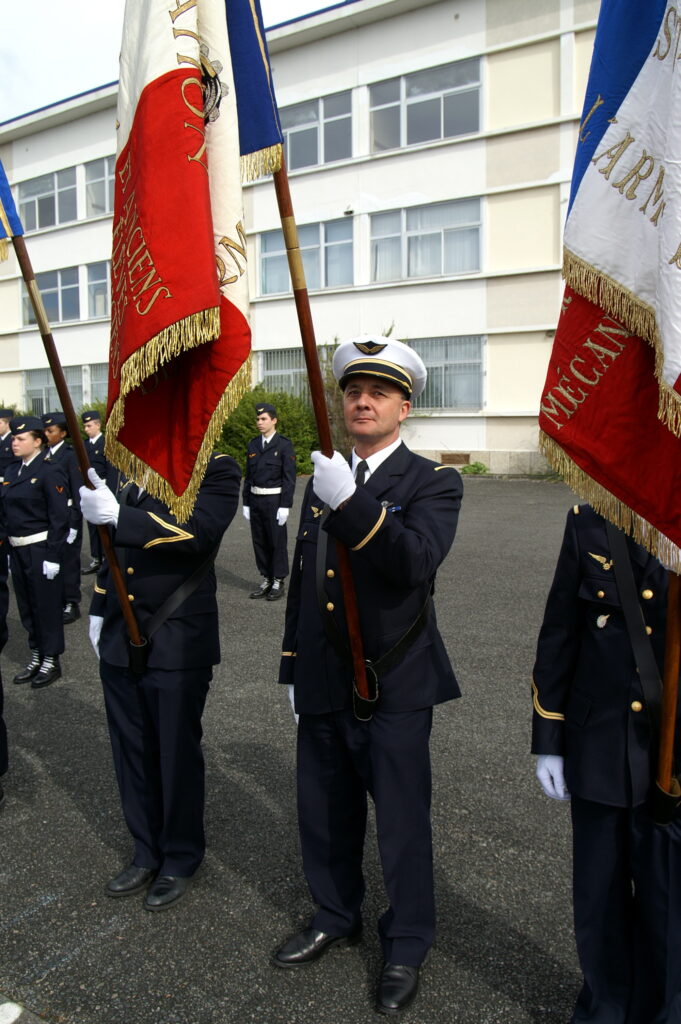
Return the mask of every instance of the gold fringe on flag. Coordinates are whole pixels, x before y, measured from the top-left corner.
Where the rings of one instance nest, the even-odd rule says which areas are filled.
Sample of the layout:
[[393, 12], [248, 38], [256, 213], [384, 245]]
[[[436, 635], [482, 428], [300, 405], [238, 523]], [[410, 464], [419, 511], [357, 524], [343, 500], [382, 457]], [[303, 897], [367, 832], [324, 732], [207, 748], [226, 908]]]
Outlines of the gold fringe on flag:
[[[208, 463], [226, 420], [252, 386], [250, 355], [231, 380], [216, 407], [211, 418], [186, 489], [181, 495], [177, 495], [168, 482], [146, 463], [127, 449], [114, 435], [114, 430], [108, 431], [106, 441], [106, 454], [110, 461], [128, 477], [167, 505], [179, 523], [186, 523], [191, 516]], [[107, 424], [121, 420], [123, 400], [118, 399]]]
[[654, 310], [626, 288], [576, 255], [566, 248], [563, 259], [563, 276], [567, 284], [585, 298], [601, 308], [634, 334], [650, 343], [655, 352], [655, 375], [659, 388], [659, 405], [658, 418], [677, 436], [681, 436], [681, 396], [663, 378], [664, 352]]
[[8, 239], [5, 237], [0, 238], [0, 262], [3, 262], [7, 260], [9, 252]]
[[681, 549], [667, 537], [594, 480], [572, 460], [554, 439], [540, 429], [539, 443], [540, 449], [552, 467], [560, 474], [571, 489], [590, 504], [597, 512], [623, 530], [648, 551], [662, 562], [665, 567], [681, 575]]
[[282, 162], [282, 145], [278, 143], [274, 145], [253, 153], [242, 155], [240, 159], [242, 182], [252, 181], [280, 170]]

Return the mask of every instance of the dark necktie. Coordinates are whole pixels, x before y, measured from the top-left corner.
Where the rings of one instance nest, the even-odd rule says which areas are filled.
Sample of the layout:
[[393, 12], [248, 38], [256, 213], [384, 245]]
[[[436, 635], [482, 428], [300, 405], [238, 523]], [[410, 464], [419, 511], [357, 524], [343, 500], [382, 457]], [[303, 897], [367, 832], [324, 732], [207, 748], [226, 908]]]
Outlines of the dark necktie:
[[365, 483], [368, 471], [368, 465], [365, 460], [361, 460], [356, 467], [355, 476], [355, 481], [358, 487], [363, 486]]

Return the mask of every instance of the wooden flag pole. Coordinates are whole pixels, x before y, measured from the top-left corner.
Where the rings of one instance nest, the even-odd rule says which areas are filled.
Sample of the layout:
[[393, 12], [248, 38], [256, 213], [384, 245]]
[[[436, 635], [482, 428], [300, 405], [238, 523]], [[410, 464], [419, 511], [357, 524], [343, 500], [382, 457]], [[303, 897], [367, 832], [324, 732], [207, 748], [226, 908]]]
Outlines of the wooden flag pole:
[[667, 613], [660, 736], [657, 784], [660, 790], [678, 800], [681, 792], [676, 781], [672, 776], [677, 704], [678, 681], [681, 652], [681, 578], [676, 572], [668, 571]]
[[[299, 246], [298, 237], [285, 161], [282, 153], [281, 169], [275, 172], [273, 177], [293, 288], [294, 296], [318, 434], [322, 453], [329, 458], [333, 456], [333, 445], [321, 371], [319, 361], [303, 264]], [[355, 685], [360, 698], [365, 701], [371, 701], [374, 695], [370, 695], [368, 683], [356, 594], [347, 548], [337, 541], [337, 552], [345, 610], [352, 655]]]
[[[8, 225], [3, 222], [6, 232], [11, 237], [21, 272], [26, 285], [64, 414], [85, 486], [94, 489], [88, 477], [90, 465], [70, 395], [39, 289], [35, 277], [23, 235], [12, 236]], [[139, 627], [131, 608], [124, 579], [115, 554], [108, 529], [100, 525], [98, 529], [131, 643], [135, 647], [145, 647], [145, 642], [140, 633]]]

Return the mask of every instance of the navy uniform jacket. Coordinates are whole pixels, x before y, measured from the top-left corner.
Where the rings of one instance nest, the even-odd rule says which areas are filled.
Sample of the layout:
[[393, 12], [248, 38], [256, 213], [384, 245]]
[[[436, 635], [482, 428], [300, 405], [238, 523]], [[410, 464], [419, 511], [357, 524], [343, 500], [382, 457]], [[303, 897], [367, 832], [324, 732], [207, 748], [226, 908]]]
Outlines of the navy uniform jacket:
[[[565, 755], [565, 779], [570, 793], [587, 800], [620, 807], [640, 805], [647, 798], [651, 783], [651, 736], [643, 694], [611, 564], [605, 520], [586, 504], [569, 512], [564, 537], [538, 641], [537, 655], [533, 676], [533, 753]], [[658, 561], [627, 537], [634, 578], [653, 649], [662, 674], [664, 656], [667, 574]]]
[[44, 559], [62, 565], [69, 526], [68, 485], [62, 467], [46, 461], [39, 453], [29, 466], [25, 467], [19, 477], [19, 470], [23, 464], [20, 459], [8, 466], [3, 486], [5, 518], [8, 536], [26, 536], [47, 531], [47, 539], [44, 543]]
[[[214, 455], [210, 461], [191, 517], [186, 524], [179, 524], [165, 505], [145, 492], [139, 500], [137, 486], [129, 482], [120, 493], [121, 509], [113, 540], [141, 633], [145, 635], [145, 624], [164, 602], [215, 550], [238, 507], [240, 471], [235, 461], [227, 455]], [[220, 662], [215, 572], [212, 566], [197, 588], [159, 628], [152, 638], [148, 667], [173, 670], [211, 666]], [[100, 641], [100, 658], [115, 666], [128, 667], [128, 642], [124, 621], [106, 563], [98, 576], [90, 613], [104, 617]]]
[[69, 505], [69, 526], [75, 529], [79, 529], [82, 523], [82, 516], [80, 510], [80, 500], [79, 489], [84, 483], [75, 452], [71, 445], [64, 442], [54, 454], [49, 449], [44, 457], [45, 462], [61, 466], [67, 481]]
[[97, 473], [107, 484], [112, 491], [116, 494], [118, 481], [118, 470], [116, 470], [105, 456], [105, 435], [101, 433], [94, 442], [87, 437], [84, 442], [86, 451], [91, 465]]
[[0, 439], [0, 478], [4, 478], [5, 472], [9, 464], [19, 459], [13, 454], [11, 445], [12, 439], [12, 435], [10, 431], [4, 439]]
[[296, 481], [296, 458], [293, 446], [289, 439], [275, 432], [267, 447], [263, 450], [262, 436], [254, 437], [248, 444], [243, 491], [243, 505], [250, 506], [251, 486], [267, 488], [282, 487], [278, 507], [292, 507]]
[[[437, 570], [449, 550], [454, 539], [462, 493], [462, 480], [455, 468], [438, 465], [414, 454], [402, 443], [372, 474], [364, 487], [359, 487], [344, 508], [322, 517], [329, 537], [324, 575], [325, 605], [332, 613], [343, 635], [347, 637], [340, 579], [337, 568], [335, 537], [350, 550], [366, 657], [374, 660], [391, 649], [417, 618], [427, 598]], [[331, 645], [326, 635], [316, 591], [315, 576], [316, 551], [323, 505], [313, 492], [311, 480], [305, 493], [290, 582], [279, 682], [295, 684], [295, 702], [297, 713], [319, 714], [351, 707], [352, 670]], [[433, 608], [425, 627], [394, 668], [387, 671], [381, 680], [380, 710], [403, 711], [428, 707], [461, 695], [436, 622]]]

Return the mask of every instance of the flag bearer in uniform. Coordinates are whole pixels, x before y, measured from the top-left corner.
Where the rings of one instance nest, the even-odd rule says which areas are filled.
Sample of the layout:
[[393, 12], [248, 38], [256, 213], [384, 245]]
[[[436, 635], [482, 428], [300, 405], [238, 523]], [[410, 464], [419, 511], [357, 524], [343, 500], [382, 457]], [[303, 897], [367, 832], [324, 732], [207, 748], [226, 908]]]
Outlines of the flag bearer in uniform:
[[[678, 814], [667, 828], [653, 824], [648, 803], [655, 774], [655, 729], [651, 715], [659, 684], [647, 695], [627, 623], [623, 587], [605, 520], [588, 505], [578, 505], [568, 514], [564, 537], [539, 636], [533, 676], [533, 753], [537, 754], [536, 774], [547, 797], [571, 801], [573, 836], [573, 896], [576, 943], [584, 980], [571, 1021], [619, 1024], [681, 1024], [681, 1001], [670, 1016], [666, 1010], [681, 977], [681, 818]], [[658, 560], [628, 537], [621, 561], [628, 555], [632, 573], [632, 605], [640, 636], [634, 642], [648, 644], [661, 673], [665, 646], [667, 574]]]
[[256, 405], [257, 426], [261, 435], [252, 439], [248, 446], [243, 491], [243, 515], [250, 523], [256, 565], [263, 581], [249, 596], [254, 599], [266, 598], [269, 602], [281, 598], [285, 591], [284, 581], [289, 572], [286, 523], [292, 506], [296, 480], [296, 460], [292, 442], [276, 432], [277, 419], [275, 407], [266, 403]]
[[[308, 926], [285, 942], [272, 957], [276, 967], [298, 968], [318, 960], [332, 945], [360, 939], [364, 887], [362, 864], [368, 793], [375, 804], [379, 850], [389, 905], [378, 923], [384, 962], [377, 992], [376, 1010], [396, 1014], [416, 997], [420, 967], [436, 934], [430, 813], [431, 777], [429, 746], [433, 706], [459, 696], [459, 688], [438, 630], [432, 598], [435, 576], [454, 539], [462, 493], [461, 476], [451, 467], [441, 466], [411, 452], [400, 440], [399, 429], [426, 383], [426, 370], [419, 356], [405, 344], [370, 335], [340, 344], [332, 367], [344, 394], [345, 424], [355, 443], [349, 464], [338, 452], [330, 459], [313, 452], [314, 476], [305, 492], [287, 607], [279, 682], [292, 685], [298, 716], [298, 808], [303, 867], [317, 909]], [[353, 676], [336, 553], [337, 539], [349, 549], [366, 657], [372, 660], [379, 682], [379, 700], [370, 721], [360, 721], [353, 712]]]
[[97, 579], [90, 617], [90, 638], [98, 655], [114, 763], [124, 816], [135, 845], [131, 863], [107, 883], [105, 891], [110, 897], [126, 897], [147, 890], [144, 905], [150, 911], [165, 910], [183, 897], [204, 856], [204, 763], [201, 748], [201, 719], [214, 667], [220, 660], [214, 559], [223, 535], [238, 508], [240, 473], [237, 463], [227, 455], [214, 455], [210, 460], [190, 519], [180, 525], [164, 504], [130, 482], [120, 490], [120, 504], [100, 477], [88, 470], [97, 490], [81, 489], [81, 506], [88, 522], [112, 526], [113, 540], [140, 630], [150, 643], [146, 664], [139, 672], [130, 668], [127, 632], [105, 559]]
[[46, 413], [42, 417], [43, 427], [49, 448], [45, 456], [46, 461], [62, 464], [68, 487], [69, 525], [62, 577], [64, 593], [63, 621], [65, 625], [75, 622], [80, 616], [81, 587], [80, 583], [81, 565], [82, 528], [83, 520], [80, 509], [79, 490], [83, 483], [82, 476], [75, 453], [71, 445], [67, 443], [68, 427], [62, 411]]
[[10, 552], [10, 563], [13, 584], [21, 621], [27, 632], [31, 657], [25, 668], [14, 677], [14, 684], [29, 683], [37, 689], [48, 685], [62, 676], [59, 657], [64, 651], [62, 584], [60, 577], [64, 560], [69, 523], [68, 484], [61, 466], [43, 458], [44, 435], [41, 420], [35, 416], [14, 417], [10, 423], [13, 436], [13, 452], [18, 459], [8, 467], [3, 485], [3, 502]]

